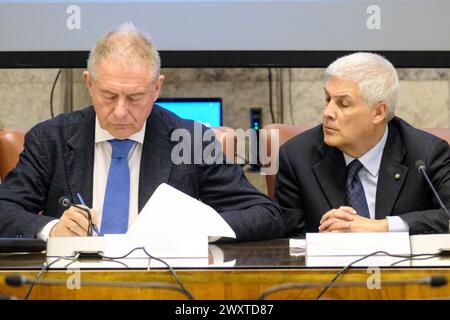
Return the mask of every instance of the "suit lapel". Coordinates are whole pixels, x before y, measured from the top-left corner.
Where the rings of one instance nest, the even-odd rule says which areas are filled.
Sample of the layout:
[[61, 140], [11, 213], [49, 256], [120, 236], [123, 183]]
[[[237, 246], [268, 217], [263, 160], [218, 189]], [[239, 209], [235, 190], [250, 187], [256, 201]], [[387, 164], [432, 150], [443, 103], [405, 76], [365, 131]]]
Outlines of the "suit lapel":
[[335, 148], [329, 147], [324, 144], [322, 144], [318, 151], [323, 155], [323, 160], [313, 165], [313, 170], [319, 184], [329, 203], [332, 208], [336, 208], [346, 203], [346, 191], [345, 189], [346, 171], [345, 161], [341, 151]]
[[65, 151], [63, 155], [72, 201], [78, 204], [78, 200], [76, 197], [76, 193], [80, 193], [88, 207], [92, 207], [93, 181], [94, 146], [95, 132], [95, 113], [91, 108], [88, 112], [88, 117], [86, 122], [86, 126], [80, 126], [79, 130], [71, 137], [67, 141]]
[[162, 183], [167, 183], [171, 172], [172, 166], [171, 153], [173, 145], [170, 139], [172, 129], [168, 126], [167, 122], [161, 119], [159, 108], [155, 106], [147, 122], [141, 160], [139, 179], [138, 211], [140, 212], [158, 186]]
[[376, 206], [375, 211], [377, 219], [382, 219], [391, 214], [398, 197], [406, 178], [408, 171], [408, 167], [403, 165], [402, 162], [406, 154], [406, 151], [397, 129], [393, 125], [389, 124], [389, 131], [381, 162], [377, 186], [376, 201]]

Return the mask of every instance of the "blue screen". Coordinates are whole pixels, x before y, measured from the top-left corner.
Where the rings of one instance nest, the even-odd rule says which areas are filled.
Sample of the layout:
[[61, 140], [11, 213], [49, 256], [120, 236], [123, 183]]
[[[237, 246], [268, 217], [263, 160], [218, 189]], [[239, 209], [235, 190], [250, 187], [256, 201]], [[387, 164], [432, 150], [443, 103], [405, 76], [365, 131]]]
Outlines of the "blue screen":
[[155, 101], [158, 105], [177, 114], [181, 118], [199, 121], [207, 127], [220, 126], [222, 125], [221, 116], [221, 103], [220, 99], [196, 101], [195, 99], [191, 101], [183, 99], [178, 101], [175, 99], [167, 99], [171, 101], [164, 101], [164, 99]]

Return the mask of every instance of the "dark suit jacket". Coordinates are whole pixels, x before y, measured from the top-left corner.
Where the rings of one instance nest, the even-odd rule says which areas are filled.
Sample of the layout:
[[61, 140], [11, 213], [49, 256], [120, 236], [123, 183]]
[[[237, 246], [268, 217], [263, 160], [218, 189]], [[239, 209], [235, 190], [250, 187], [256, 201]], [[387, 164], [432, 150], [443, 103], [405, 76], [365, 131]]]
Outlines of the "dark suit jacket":
[[[51, 220], [62, 215], [63, 209], [58, 206], [58, 199], [64, 195], [70, 196], [75, 203], [76, 192], [82, 193], [87, 206], [92, 207], [95, 121], [95, 111], [91, 106], [83, 110], [61, 115], [37, 125], [26, 134], [24, 150], [15, 169], [11, 172], [0, 186], [0, 237], [33, 237]], [[174, 114], [155, 105], [147, 121], [140, 168], [138, 206], [140, 212], [160, 183], [166, 183], [193, 197], [198, 198], [218, 211], [236, 233], [238, 241], [282, 237], [285, 232], [285, 226], [281, 211], [270, 199], [256, 190], [246, 179], [240, 167], [236, 165], [174, 164], [171, 160], [172, 148], [180, 141], [171, 141], [171, 134], [174, 129], [183, 128], [189, 131], [194, 139], [193, 128], [193, 121], [181, 119]], [[42, 209], [44, 214], [37, 215]], [[196, 141], [202, 143], [201, 137]]]
[[[389, 124], [388, 136], [381, 162], [376, 195], [376, 219], [381, 219], [391, 215], [399, 215], [410, 226], [410, 234], [431, 233], [446, 233], [449, 228], [449, 219], [440, 208], [424, 178], [415, 168], [415, 163], [418, 159], [425, 161], [430, 178], [447, 208], [450, 207], [450, 155], [449, 146], [447, 142], [423, 131], [414, 128], [396, 116]], [[276, 199], [283, 209], [289, 234], [300, 235], [306, 232], [317, 232], [322, 215], [331, 209], [346, 205], [346, 168], [343, 153], [336, 148], [325, 145], [323, 139], [322, 124], [291, 139], [280, 148], [279, 169], [276, 179]], [[394, 178], [398, 172], [400, 179]]]

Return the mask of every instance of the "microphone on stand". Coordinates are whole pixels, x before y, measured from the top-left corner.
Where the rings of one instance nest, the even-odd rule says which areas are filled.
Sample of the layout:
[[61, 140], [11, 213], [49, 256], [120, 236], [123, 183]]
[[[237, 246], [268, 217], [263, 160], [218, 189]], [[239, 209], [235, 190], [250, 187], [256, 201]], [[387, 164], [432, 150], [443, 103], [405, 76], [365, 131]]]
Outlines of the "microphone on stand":
[[[399, 285], [427, 285], [431, 287], [439, 287], [447, 285], [448, 279], [444, 276], [431, 276], [427, 277], [413, 280], [398, 280], [384, 281], [380, 284], [386, 286]], [[259, 296], [258, 300], [264, 300], [268, 296], [276, 292], [292, 289], [300, 289], [323, 288], [329, 285], [331, 282], [316, 282], [312, 283], [287, 283], [274, 286], [267, 289]], [[366, 281], [362, 282], [344, 282], [334, 283], [330, 286], [335, 287], [362, 287], [367, 286], [367, 282]]]
[[[422, 173], [431, 189], [439, 204], [442, 209], [446, 214], [448, 219], [450, 220], [450, 216], [448, 211], [437, 192], [428, 176], [426, 172], [426, 168], [425, 163], [423, 160], [417, 160], [415, 164], [415, 166], [419, 173]], [[448, 248], [443, 248], [439, 249], [441, 256], [445, 257], [449, 257], [450, 255], [450, 249]]]
[[[170, 283], [160, 282], [153, 282], [131, 281], [86, 281], [80, 280], [80, 286], [120, 287], [125, 288], [145, 288], [164, 289], [171, 290], [183, 293], [189, 300], [194, 300], [194, 298], [190, 292], [186, 288], [182, 288], [178, 285]], [[7, 285], [14, 287], [19, 287], [23, 285], [32, 285], [36, 284], [43, 285], [60, 285], [67, 286], [67, 280], [51, 279], [34, 280], [19, 274], [13, 274], [9, 275], [6, 275], [4, 280]]]
[[448, 211], [437, 192], [430, 180], [426, 172], [426, 168], [425, 163], [423, 160], [417, 160], [415, 164], [415, 166], [419, 173], [423, 173], [422, 174], [430, 187], [440, 206], [446, 214], [449, 219], [450, 219], [450, 216]]

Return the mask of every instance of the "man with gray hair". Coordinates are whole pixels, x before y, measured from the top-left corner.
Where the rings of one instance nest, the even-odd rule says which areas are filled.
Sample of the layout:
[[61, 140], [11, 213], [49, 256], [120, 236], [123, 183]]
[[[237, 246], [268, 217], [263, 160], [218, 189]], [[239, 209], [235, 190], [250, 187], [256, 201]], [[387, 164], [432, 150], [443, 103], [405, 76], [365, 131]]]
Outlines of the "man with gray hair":
[[325, 87], [325, 101], [322, 124], [305, 132], [290, 140], [280, 148], [279, 171], [276, 178], [275, 193], [276, 200], [283, 208], [289, 235], [301, 235], [307, 232], [383, 232], [408, 231], [412, 234], [429, 233], [446, 233], [449, 229], [449, 218], [439, 205], [423, 177], [414, 166], [419, 159], [425, 161], [427, 171], [445, 206], [450, 207], [450, 154], [448, 142], [415, 128], [394, 115], [399, 93], [399, 83], [396, 71], [390, 62], [378, 54], [360, 52], [339, 58], [326, 68]]
[[[201, 154], [208, 145], [194, 134], [194, 121], [186, 120], [154, 104], [160, 93], [165, 78], [160, 73], [160, 60], [157, 50], [151, 41], [130, 24], [126, 24], [100, 38], [90, 52], [87, 70], [83, 75], [94, 105], [82, 110], [64, 114], [35, 126], [26, 134], [24, 150], [16, 167], [0, 186], [0, 237], [36, 237], [44, 239], [55, 236], [86, 236], [92, 225], [85, 210], [89, 211], [100, 235], [125, 233], [159, 185], [165, 183], [215, 208], [235, 232], [238, 241], [252, 240], [282, 237], [286, 230], [280, 208], [267, 197], [251, 186], [238, 165], [224, 165], [222, 151], [214, 155], [221, 160], [213, 163], [187, 161], [178, 165], [172, 161], [171, 152], [176, 144], [171, 138], [173, 132], [178, 129], [190, 132], [192, 139], [187, 142], [196, 151], [199, 143]], [[71, 202], [85, 205], [84, 210], [76, 207], [61, 208], [58, 200], [63, 196], [68, 196]]]

